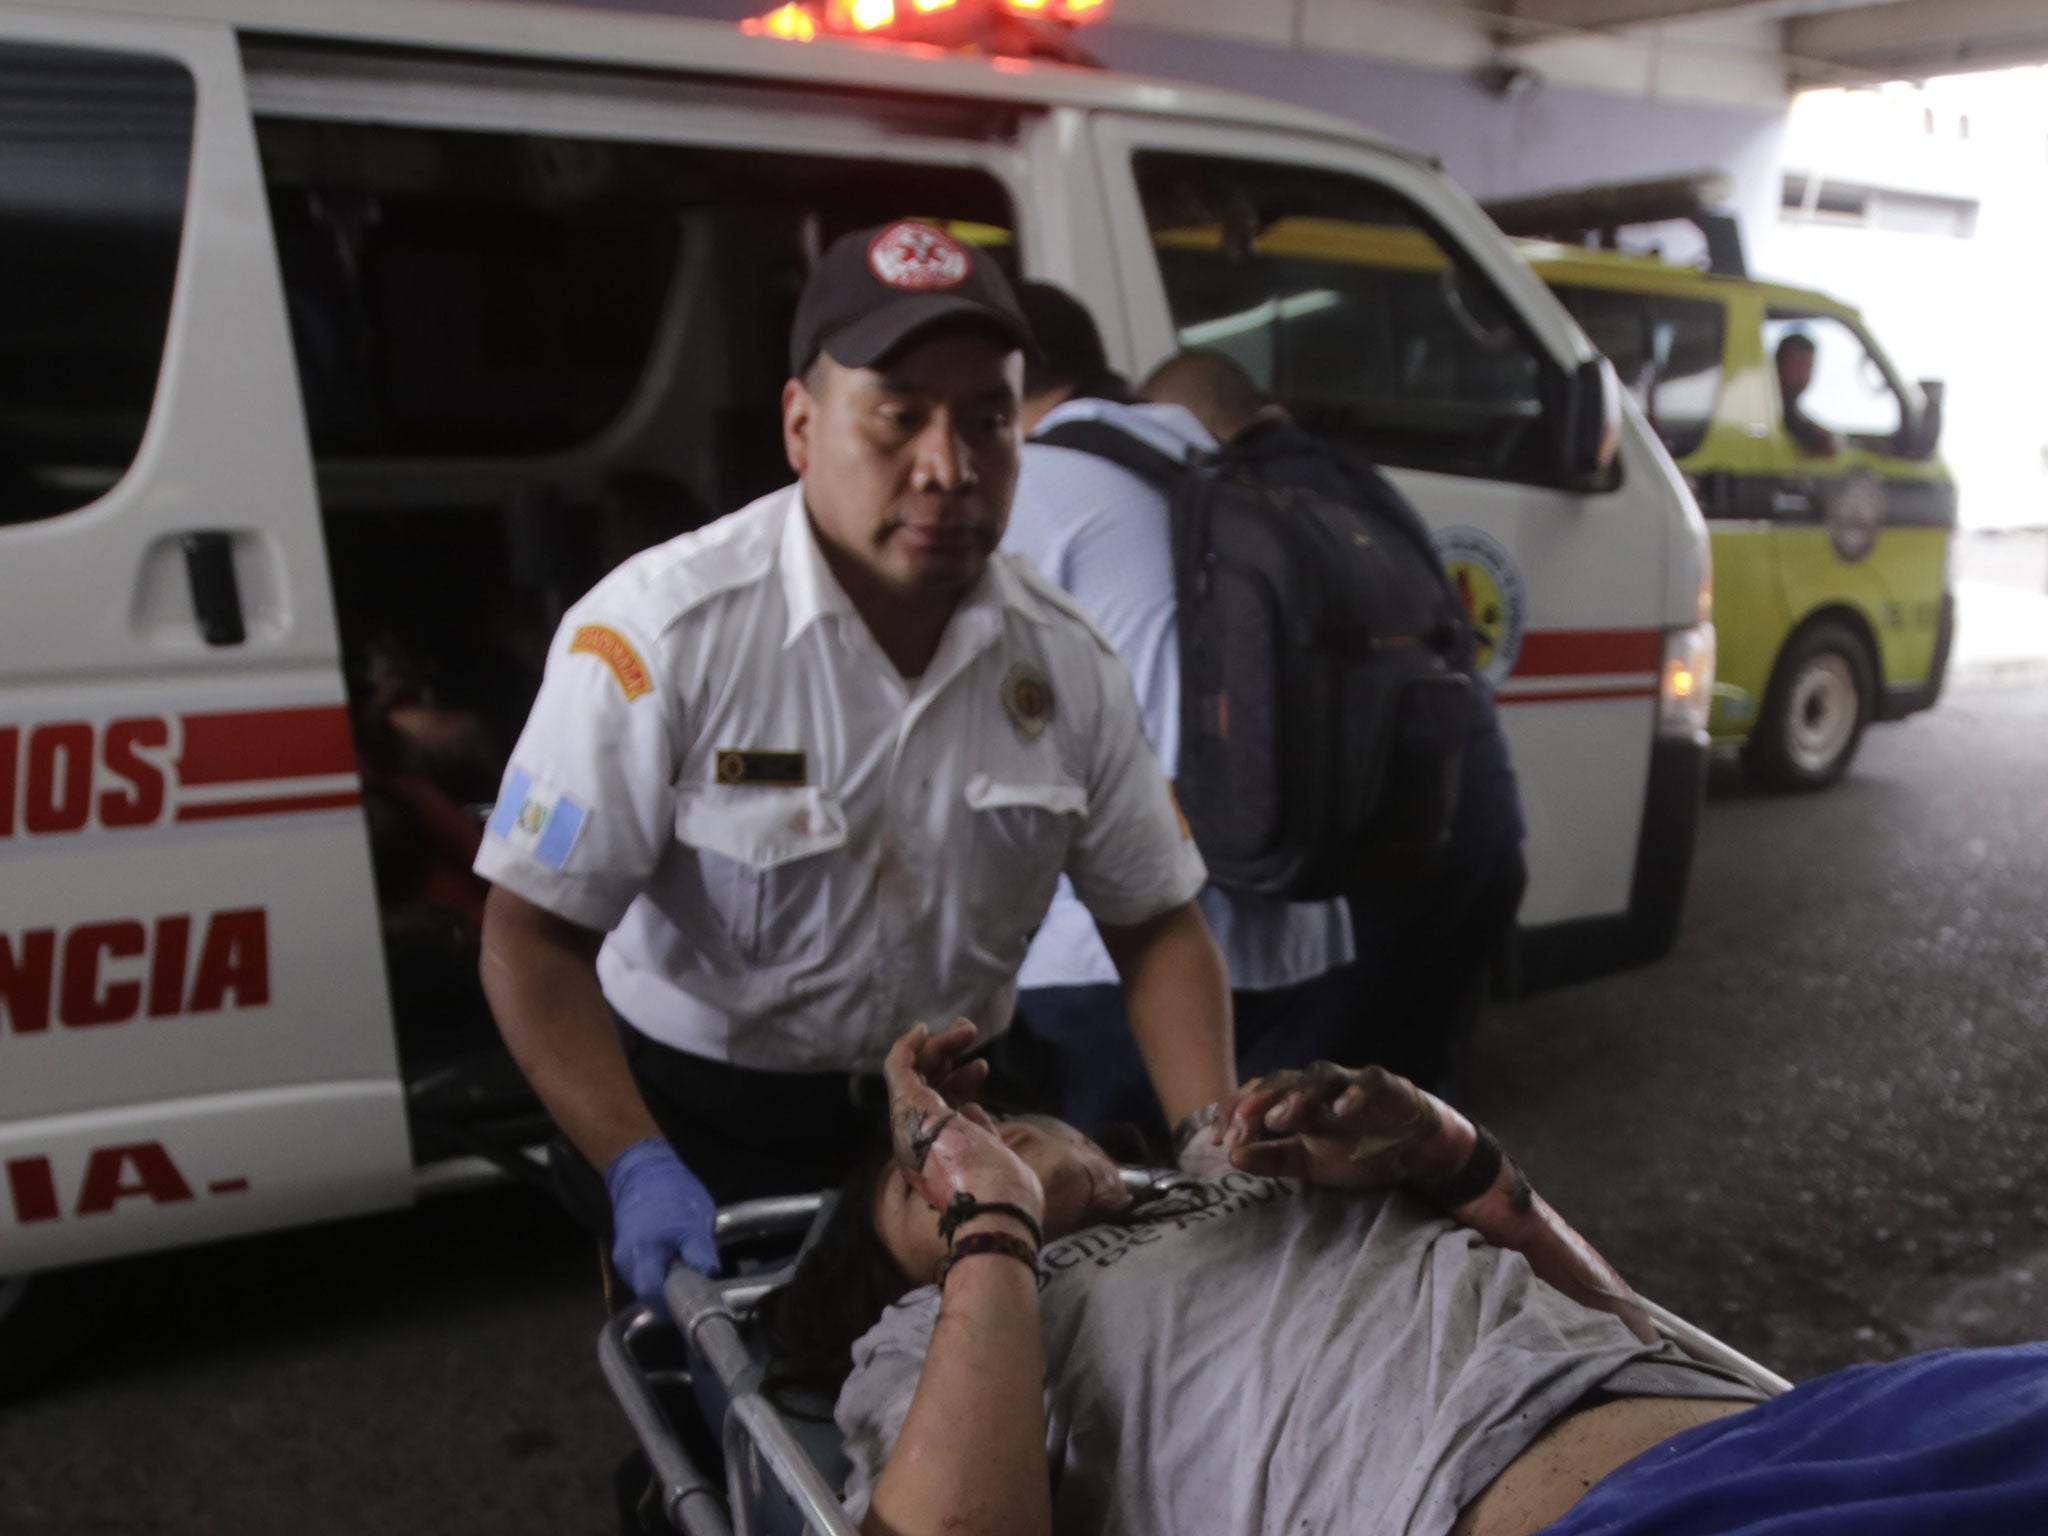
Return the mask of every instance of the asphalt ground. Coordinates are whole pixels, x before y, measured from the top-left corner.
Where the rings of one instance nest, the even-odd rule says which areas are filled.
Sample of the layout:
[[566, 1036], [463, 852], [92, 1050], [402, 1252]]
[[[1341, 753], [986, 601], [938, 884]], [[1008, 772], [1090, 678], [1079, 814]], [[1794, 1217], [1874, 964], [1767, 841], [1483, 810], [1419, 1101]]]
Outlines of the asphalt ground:
[[[2048, 685], [1959, 689], [1933, 715], [1871, 733], [1852, 778], [1830, 793], [1789, 799], [1751, 792], [1731, 763], [1716, 769], [1684, 936], [1662, 964], [1502, 1011], [1482, 1034], [1471, 1102], [1552, 1198], [1643, 1290], [1793, 1378], [1914, 1349], [2048, 1337], [2048, 814]], [[535, 1197], [513, 1190], [446, 1200], [405, 1214], [139, 1261], [101, 1307], [93, 1353], [39, 1395], [0, 1406], [0, 1530], [9, 1536], [290, 1533], [601, 1533], [613, 1529], [611, 1475], [627, 1436], [593, 1359], [600, 1317], [590, 1245]]]
[[1946, 1345], [2048, 1339], [2048, 755], [2048, 686], [1955, 688], [1934, 713], [1870, 731], [1850, 778], [1824, 794], [1786, 797], [1753, 791], [1732, 761], [1715, 767], [1682, 937], [1671, 955], [1653, 968], [1540, 998], [1494, 1019], [1482, 1043], [1471, 1102], [1545, 1192], [1642, 1290], [1795, 1380], [1854, 1362]]

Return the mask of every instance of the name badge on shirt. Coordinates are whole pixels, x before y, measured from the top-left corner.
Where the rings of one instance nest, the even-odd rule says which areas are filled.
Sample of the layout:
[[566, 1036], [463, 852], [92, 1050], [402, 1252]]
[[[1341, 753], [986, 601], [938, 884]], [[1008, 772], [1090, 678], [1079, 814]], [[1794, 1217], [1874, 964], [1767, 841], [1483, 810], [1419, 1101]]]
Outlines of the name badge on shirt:
[[800, 751], [769, 751], [722, 749], [716, 755], [716, 777], [721, 784], [766, 787], [802, 787], [808, 784], [807, 753]]

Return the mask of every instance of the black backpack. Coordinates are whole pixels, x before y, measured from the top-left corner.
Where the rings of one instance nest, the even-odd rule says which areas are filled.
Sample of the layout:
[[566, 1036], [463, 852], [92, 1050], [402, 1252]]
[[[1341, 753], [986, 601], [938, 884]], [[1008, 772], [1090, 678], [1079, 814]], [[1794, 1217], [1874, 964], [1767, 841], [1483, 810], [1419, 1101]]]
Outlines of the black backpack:
[[1428, 875], [1449, 835], [1465, 745], [1479, 709], [1471, 683], [1454, 665], [1464, 616], [1434, 554], [1382, 510], [1266, 485], [1226, 453], [1180, 463], [1107, 422], [1077, 421], [1056, 426], [1032, 441], [1090, 453], [1129, 469], [1165, 492], [1170, 504], [1181, 678], [1178, 799], [1214, 882], [1225, 889], [1304, 902]]

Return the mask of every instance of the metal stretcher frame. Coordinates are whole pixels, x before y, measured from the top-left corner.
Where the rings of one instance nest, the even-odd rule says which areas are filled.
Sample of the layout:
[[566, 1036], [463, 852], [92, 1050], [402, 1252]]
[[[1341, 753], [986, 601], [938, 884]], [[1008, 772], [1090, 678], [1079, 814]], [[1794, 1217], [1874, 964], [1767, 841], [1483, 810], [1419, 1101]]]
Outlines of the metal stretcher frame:
[[[661, 1386], [688, 1386], [688, 1372], [648, 1367], [639, 1347], [670, 1325], [645, 1307], [622, 1313], [606, 1324], [599, 1337], [600, 1366], [647, 1456], [661, 1490], [663, 1512], [671, 1525], [686, 1536], [762, 1536], [762, 1498], [771, 1486], [780, 1490], [815, 1536], [858, 1536], [837, 1495], [778, 1411], [753, 1383], [755, 1361], [740, 1327], [760, 1298], [788, 1277], [790, 1266], [716, 1282], [678, 1264], [667, 1277], [666, 1295], [675, 1325], [689, 1348], [692, 1367], [713, 1371], [730, 1399], [724, 1425], [711, 1426], [723, 1445], [727, 1477], [723, 1489], [691, 1460], [658, 1394]], [[722, 1247], [729, 1243], [804, 1235], [815, 1220], [825, 1196], [807, 1195], [744, 1202], [718, 1211], [715, 1230]], [[1789, 1390], [1791, 1383], [1660, 1305], [1641, 1300], [1656, 1329], [1694, 1358], [1735, 1373], [1771, 1397]], [[1143, 1186], [1152, 1175], [1126, 1172], [1126, 1181]]]

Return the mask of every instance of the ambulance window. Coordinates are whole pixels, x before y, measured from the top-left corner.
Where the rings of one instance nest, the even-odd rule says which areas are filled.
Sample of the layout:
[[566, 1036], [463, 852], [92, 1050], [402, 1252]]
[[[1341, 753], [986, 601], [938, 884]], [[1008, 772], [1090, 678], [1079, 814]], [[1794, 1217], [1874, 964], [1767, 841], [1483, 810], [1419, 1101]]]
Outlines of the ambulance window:
[[1543, 432], [1542, 364], [1518, 319], [1489, 282], [1409, 204], [1385, 188], [1348, 175], [1281, 163], [1146, 152], [1136, 156], [1135, 171], [1180, 345], [1220, 349], [1241, 363], [1310, 430], [1358, 446], [1385, 463], [1506, 479], [1554, 481], [1556, 457]]
[[183, 220], [195, 111], [195, 83], [181, 64], [146, 56], [0, 43], [0, 328], [0, 527], [59, 515], [99, 500], [124, 475], [138, 451], [153, 403], [165, 345]]
[[[950, 220], [1006, 263], [1011, 259], [1009, 199], [997, 180], [969, 169], [532, 135], [265, 117], [257, 129], [314, 450], [322, 460], [530, 457], [586, 447], [619, 422], [649, 382], [691, 420], [673, 424], [677, 436], [712, 441], [723, 463], [694, 492], [723, 511], [737, 488], [787, 480], [775, 405], [786, 371], [786, 333], [811, 253], [842, 231], [908, 214]], [[650, 378], [666, 338], [671, 372]]]
[[1594, 343], [1606, 354], [1673, 456], [1681, 459], [1696, 451], [1704, 441], [1716, 411], [1724, 378], [1723, 357], [1726, 323], [1724, 307], [1716, 301], [1563, 285], [1555, 290]]
[[1813, 428], [1878, 449], [1889, 447], [1905, 420], [1902, 400], [1883, 363], [1854, 328], [1835, 316], [1772, 312], [1763, 326], [1763, 347], [1777, 378], [1786, 432], [1803, 441], [1813, 437]]

